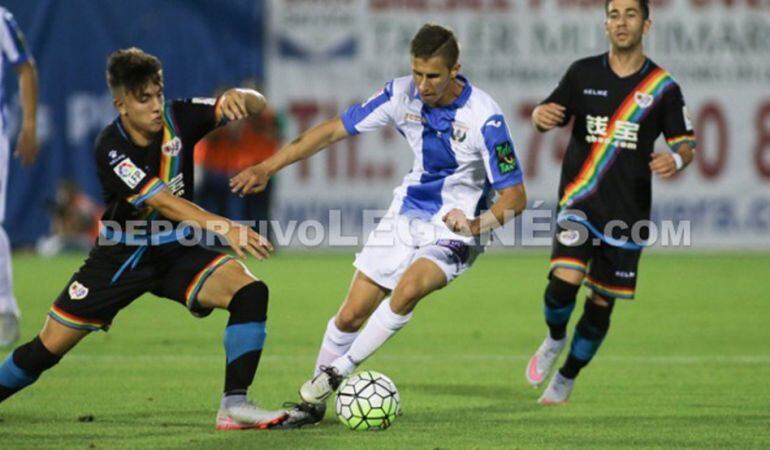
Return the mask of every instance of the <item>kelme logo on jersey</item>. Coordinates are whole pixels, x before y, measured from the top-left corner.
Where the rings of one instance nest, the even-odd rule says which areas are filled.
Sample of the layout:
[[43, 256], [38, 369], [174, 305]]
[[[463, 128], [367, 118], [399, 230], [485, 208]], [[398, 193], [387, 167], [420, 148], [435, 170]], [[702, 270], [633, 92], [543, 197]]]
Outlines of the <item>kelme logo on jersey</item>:
[[182, 143], [179, 137], [175, 137], [167, 143], [162, 146], [162, 150], [163, 154], [173, 157], [177, 156], [180, 152], [182, 148]]
[[128, 158], [126, 158], [117, 165], [115, 166], [114, 171], [121, 179], [122, 181], [132, 189], [136, 187], [146, 174], [140, 169]]
[[636, 91], [634, 95], [634, 99], [638, 106], [642, 108], [646, 108], [653, 104], [654, 98], [653, 96], [647, 93], [639, 91]]
[[68, 290], [70, 298], [73, 300], [79, 300], [84, 298], [89, 294], [89, 289], [77, 281], [73, 281], [70, 285]]
[[498, 167], [501, 174], [506, 174], [515, 170], [517, 166], [517, 163], [515, 158], [512, 144], [509, 142], [503, 142], [505, 143], [495, 145], [495, 150], [498, 162]]

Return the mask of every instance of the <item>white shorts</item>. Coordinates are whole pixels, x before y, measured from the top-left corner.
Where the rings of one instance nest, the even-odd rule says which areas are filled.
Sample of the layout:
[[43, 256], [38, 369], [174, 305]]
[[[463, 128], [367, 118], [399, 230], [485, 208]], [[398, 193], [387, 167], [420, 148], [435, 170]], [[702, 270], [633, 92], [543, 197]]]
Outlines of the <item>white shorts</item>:
[[417, 259], [424, 258], [434, 262], [445, 274], [447, 284], [470, 268], [478, 255], [483, 252], [483, 247], [465, 243], [459, 240], [436, 238], [430, 223], [408, 219], [402, 216], [387, 214], [369, 236], [361, 252], [357, 254], [353, 265], [383, 288], [393, 290], [408, 267]]

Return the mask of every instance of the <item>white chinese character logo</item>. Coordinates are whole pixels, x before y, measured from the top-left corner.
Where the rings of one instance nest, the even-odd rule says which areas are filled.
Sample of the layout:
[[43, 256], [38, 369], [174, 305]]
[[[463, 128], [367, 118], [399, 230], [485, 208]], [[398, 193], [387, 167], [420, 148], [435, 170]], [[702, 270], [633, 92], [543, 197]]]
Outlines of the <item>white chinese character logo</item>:
[[637, 123], [625, 121], [617, 121], [615, 124], [613, 136], [616, 145], [622, 148], [636, 149], [636, 143], [638, 140], [638, 136], [639, 124]]
[[586, 141], [590, 143], [601, 142], [605, 141], [604, 137], [607, 135], [608, 117], [606, 116], [598, 116], [586, 115], [586, 122], [587, 132]]

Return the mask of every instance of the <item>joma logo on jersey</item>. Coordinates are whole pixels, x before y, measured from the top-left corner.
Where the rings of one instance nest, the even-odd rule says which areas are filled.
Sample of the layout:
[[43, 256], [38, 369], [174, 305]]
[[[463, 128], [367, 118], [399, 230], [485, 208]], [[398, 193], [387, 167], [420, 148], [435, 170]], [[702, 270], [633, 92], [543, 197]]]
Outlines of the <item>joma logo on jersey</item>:
[[174, 157], [178, 155], [182, 148], [182, 143], [179, 137], [174, 137], [172, 140], [162, 146], [162, 153], [168, 156]]
[[167, 186], [171, 193], [176, 196], [182, 196], [184, 193], [184, 185], [183, 174], [181, 173], [171, 179], [167, 184]]

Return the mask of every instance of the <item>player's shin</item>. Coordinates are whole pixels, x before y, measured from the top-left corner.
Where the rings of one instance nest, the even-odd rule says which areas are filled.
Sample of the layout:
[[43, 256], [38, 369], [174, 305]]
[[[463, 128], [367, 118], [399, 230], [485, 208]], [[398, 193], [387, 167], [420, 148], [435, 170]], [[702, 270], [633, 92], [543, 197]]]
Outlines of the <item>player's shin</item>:
[[346, 332], [339, 330], [335, 323], [335, 316], [329, 320], [317, 358], [315, 368], [314, 376], [320, 374], [320, 367], [325, 366], [329, 366], [335, 360], [343, 355], [349, 350], [351, 345], [360, 332]]
[[55, 365], [60, 361], [61, 357], [52, 353], [44, 346], [39, 337], [35, 337], [33, 340], [17, 348], [10, 354], [7, 357], [0, 367], [0, 403], [20, 390], [34, 383], [44, 371], [49, 369]]
[[584, 311], [576, 327], [567, 360], [559, 371], [566, 378], [573, 379], [577, 376], [581, 369], [589, 363], [598, 350], [609, 329], [611, 315], [614, 305], [614, 300], [610, 299], [607, 306], [597, 304], [587, 298]]
[[544, 310], [545, 320], [549, 328], [551, 338], [555, 340], [562, 340], [566, 335], [566, 328], [576, 302], [576, 296], [580, 286], [566, 282], [552, 275], [544, 294]]
[[224, 344], [227, 360], [225, 375], [224, 399], [246, 401], [246, 393], [253, 380], [259, 363], [266, 334], [266, 327], [268, 296], [268, 287], [262, 281], [256, 281], [241, 288], [233, 297], [228, 307], [230, 318], [225, 331]]
[[341, 375], [346, 376], [353, 372], [356, 366], [369, 357], [391, 337], [408, 323], [414, 313], [402, 316], [392, 311], [390, 304], [390, 299], [386, 299], [377, 308], [359, 335], [354, 341], [347, 353], [334, 361], [332, 365], [338, 370]]

